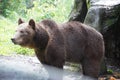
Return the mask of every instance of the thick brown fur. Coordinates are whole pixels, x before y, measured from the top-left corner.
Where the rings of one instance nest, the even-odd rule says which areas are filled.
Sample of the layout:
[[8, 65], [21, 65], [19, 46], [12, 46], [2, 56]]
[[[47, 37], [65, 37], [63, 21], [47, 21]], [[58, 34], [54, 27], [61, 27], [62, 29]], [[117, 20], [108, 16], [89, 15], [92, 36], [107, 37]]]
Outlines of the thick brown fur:
[[[23, 46], [22, 44], [21, 46], [33, 48], [35, 51], [37, 56], [41, 63], [53, 66], [60, 68], [63, 68], [65, 61], [80, 63], [82, 64], [83, 72], [83, 74], [89, 76], [97, 78], [100, 70], [100, 65], [104, 55], [104, 43], [102, 35], [97, 31], [91, 27], [88, 26], [79, 22], [74, 21], [68, 22], [62, 24], [58, 24], [52, 20], [44, 20], [38, 23], [35, 23], [34, 20], [30, 20], [28, 24], [28, 26], [24, 25], [27, 27], [32, 27], [33, 31], [33, 37], [31, 37], [31, 42], [26, 44], [28, 46], [25, 46], [25, 42]], [[20, 45], [16, 38], [12, 38], [12, 41], [16, 44]], [[23, 24], [22, 21], [18, 20], [20, 21], [19, 25]], [[28, 37], [30, 37], [29, 34]], [[26, 28], [28, 29], [30, 28]], [[31, 33], [30, 31], [29, 33]], [[19, 32], [19, 29], [18, 30]]]

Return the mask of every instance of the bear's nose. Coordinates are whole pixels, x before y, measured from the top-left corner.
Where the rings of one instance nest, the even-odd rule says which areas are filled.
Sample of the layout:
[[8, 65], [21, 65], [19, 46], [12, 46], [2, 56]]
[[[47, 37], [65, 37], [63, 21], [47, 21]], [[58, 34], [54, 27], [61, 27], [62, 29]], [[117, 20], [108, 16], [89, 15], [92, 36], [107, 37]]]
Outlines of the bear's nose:
[[15, 43], [15, 39], [13, 38], [11, 38], [11, 40], [14, 44]]

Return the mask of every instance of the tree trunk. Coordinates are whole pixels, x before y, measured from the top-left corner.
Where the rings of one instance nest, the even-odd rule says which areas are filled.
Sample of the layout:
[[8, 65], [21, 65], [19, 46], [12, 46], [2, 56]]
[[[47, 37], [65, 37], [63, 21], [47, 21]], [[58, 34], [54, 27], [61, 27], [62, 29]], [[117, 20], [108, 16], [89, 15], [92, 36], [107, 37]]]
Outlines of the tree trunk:
[[88, 9], [87, 8], [86, 0], [75, 0], [74, 2], [74, 6], [70, 14], [70, 18], [69, 21], [79, 21], [84, 22], [85, 17]]

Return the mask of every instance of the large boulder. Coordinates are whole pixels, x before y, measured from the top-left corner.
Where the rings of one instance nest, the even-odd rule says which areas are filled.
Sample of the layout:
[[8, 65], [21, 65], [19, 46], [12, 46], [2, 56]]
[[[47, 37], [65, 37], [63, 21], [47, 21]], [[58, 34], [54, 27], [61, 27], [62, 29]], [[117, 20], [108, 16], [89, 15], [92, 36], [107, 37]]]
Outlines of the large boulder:
[[115, 60], [120, 60], [120, 0], [97, 0], [95, 3], [94, 0], [91, 3], [91, 7], [89, 9], [85, 19], [84, 23], [93, 27], [102, 33], [104, 37], [105, 42], [106, 56], [108, 58], [113, 58]]

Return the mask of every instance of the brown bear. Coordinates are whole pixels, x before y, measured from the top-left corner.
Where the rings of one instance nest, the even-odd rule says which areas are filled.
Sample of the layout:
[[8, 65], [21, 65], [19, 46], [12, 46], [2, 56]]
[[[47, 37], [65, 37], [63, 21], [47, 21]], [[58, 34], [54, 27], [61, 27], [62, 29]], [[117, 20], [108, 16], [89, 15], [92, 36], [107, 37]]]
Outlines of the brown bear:
[[41, 63], [53, 66], [60, 68], [63, 68], [63, 66], [65, 63], [65, 61], [71, 62], [80, 63], [82, 64], [83, 74], [89, 76], [96, 78], [98, 77], [100, 69], [100, 65], [104, 55], [104, 45], [103, 36], [97, 31], [91, 27], [76, 21], [67, 22], [62, 24], [57, 24], [55, 21], [51, 20], [42, 20], [42, 21], [37, 23], [32, 19], [27, 23], [23, 21], [21, 20], [23, 19], [19, 19], [18, 22], [18, 28], [17, 28], [15, 36], [11, 39], [13, 43], [21, 46], [26, 47], [32, 48], [34, 49], [38, 59], [39, 59]]

